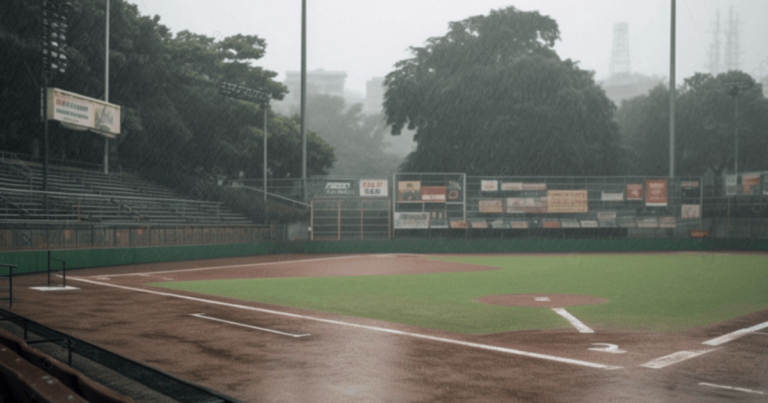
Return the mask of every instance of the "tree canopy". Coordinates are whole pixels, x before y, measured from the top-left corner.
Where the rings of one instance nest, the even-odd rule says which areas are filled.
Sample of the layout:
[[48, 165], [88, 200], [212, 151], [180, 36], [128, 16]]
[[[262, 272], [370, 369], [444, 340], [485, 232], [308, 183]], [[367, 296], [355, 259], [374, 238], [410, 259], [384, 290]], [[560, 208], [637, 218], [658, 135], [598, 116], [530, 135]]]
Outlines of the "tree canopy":
[[386, 90], [384, 106], [387, 122], [396, 136], [406, 127], [416, 131], [415, 140], [419, 145], [402, 166], [405, 171], [445, 172], [459, 171], [477, 175], [595, 175], [617, 173], [620, 161], [618, 129], [613, 117], [615, 107], [594, 80], [593, 73], [579, 69], [576, 62], [560, 59], [553, 48], [560, 35], [557, 23], [549, 17], [509, 7], [449, 24], [447, 35], [428, 39], [426, 46], [410, 48], [414, 57], [398, 62], [385, 79]]
[[[265, 55], [267, 44], [262, 38], [252, 35], [213, 37], [183, 31], [174, 35], [155, 17], [140, 16], [137, 7], [123, 0], [112, 0], [110, 18], [110, 72], [109, 101], [122, 106], [122, 133], [116, 141], [110, 141], [112, 148], [110, 163], [157, 173], [181, 172], [199, 169], [235, 176], [242, 170], [248, 177], [262, 177], [263, 110], [258, 105], [226, 98], [217, 93], [221, 82], [230, 82], [267, 92], [272, 99], [282, 99], [288, 89], [273, 79], [278, 75], [254, 64]], [[4, 60], [0, 74], [0, 106], [6, 113], [0, 115], [0, 148], [25, 154], [34, 152], [41, 145], [42, 131], [39, 121], [41, 76], [40, 37], [41, 3], [22, 0], [5, 0], [0, 18], [0, 59]], [[68, 18], [66, 50], [70, 63], [66, 73], [53, 76], [49, 85], [98, 99], [105, 95], [104, 65], [105, 8], [103, 0], [70, 0], [74, 7]], [[301, 142], [297, 121], [269, 112], [268, 123], [271, 178], [297, 177], [301, 175]], [[90, 132], [74, 132], [54, 124], [51, 129], [51, 156], [100, 164], [104, 139]], [[326, 174], [335, 158], [331, 147], [321, 138], [308, 133], [308, 174]]]
[[[675, 150], [675, 175], [701, 176], [709, 171], [718, 176], [727, 171], [733, 173], [736, 141], [736, 128], [738, 124], [738, 163], [740, 172], [768, 170], [768, 161], [764, 155], [768, 145], [768, 102], [762, 93], [762, 87], [750, 76], [740, 71], [732, 71], [715, 75], [698, 73], [686, 79], [678, 91], [679, 95], [676, 101]], [[669, 170], [669, 92], [666, 86], [658, 86], [649, 93], [623, 102], [617, 113], [617, 120], [621, 128], [624, 143], [634, 155], [634, 172], [638, 174], [655, 175], [667, 175]]]

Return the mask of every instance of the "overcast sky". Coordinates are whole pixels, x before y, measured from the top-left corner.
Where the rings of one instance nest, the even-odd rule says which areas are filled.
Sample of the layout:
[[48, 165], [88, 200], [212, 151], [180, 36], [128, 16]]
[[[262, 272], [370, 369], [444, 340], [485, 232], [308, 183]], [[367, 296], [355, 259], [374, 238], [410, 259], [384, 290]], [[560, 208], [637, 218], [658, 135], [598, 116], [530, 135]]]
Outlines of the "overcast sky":
[[[448, 23], [511, 5], [525, 11], [536, 10], [557, 20], [561, 33], [561, 40], [555, 47], [561, 57], [579, 61], [582, 68], [595, 71], [598, 79], [606, 78], [609, 71], [614, 22], [629, 23], [630, 54], [632, 72], [668, 77], [670, 0], [381, 0], [308, 0], [308, 68], [347, 72], [347, 89], [364, 94], [366, 81], [373, 77], [386, 75], [397, 61], [411, 57], [407, 47], [423, 45], [428, 37], [445, 35]], [[299, 71], [300, 65], [301, 0], [127, 0], [137, 5], [143, 15], [159, 15], [162, 23], [175, 32], [184, 30], [215, 37], [243, 34], [257, 35], [267, 41], [267, 54], [257, 64], [278, 73], [278, 80], [283, 81], [286, 71]], [[677, 62], [678, 83], [698, 70], [705, 73], [716, 13], [720, 9], [721, 43], [725, 43], [730, 6], [740, 19], [741, 69], [755, 76], [768, 75], [768, 0], [677, 0], [678, 45]]]

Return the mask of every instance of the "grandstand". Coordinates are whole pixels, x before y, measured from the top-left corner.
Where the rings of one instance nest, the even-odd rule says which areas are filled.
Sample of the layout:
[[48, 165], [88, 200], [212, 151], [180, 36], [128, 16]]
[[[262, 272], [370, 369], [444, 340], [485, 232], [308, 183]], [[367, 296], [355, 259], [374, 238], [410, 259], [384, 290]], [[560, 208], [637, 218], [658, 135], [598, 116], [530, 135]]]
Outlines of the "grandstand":
[[[254, 224], [251, 220], [230, 210], [221, 202], [200, 201], [181, 196], [168, 189], [140, 178], [136, 174], [123, 172], [106, 174], [98, 171], [62, 166], [50, 166], [48, 176], [48, 192], [43, 192], [43, 168], [41, 164], [22, 160], [12, 153], [2, 152], [0, 156], [0, 222], [13, 223], [38, 223], [51, 222], [104, 223], [121, 224], [130, 223], [163, 224]], [[46, 197], [48, 205], [47, 212], [45, 207]]]

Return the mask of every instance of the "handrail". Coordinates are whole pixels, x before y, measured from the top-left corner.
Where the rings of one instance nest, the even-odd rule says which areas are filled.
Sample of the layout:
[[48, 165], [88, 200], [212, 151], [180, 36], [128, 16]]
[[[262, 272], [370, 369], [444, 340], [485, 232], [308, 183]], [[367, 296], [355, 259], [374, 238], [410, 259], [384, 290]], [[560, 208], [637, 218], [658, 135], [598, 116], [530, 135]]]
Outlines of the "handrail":
[[200, 201], [185, 199], [155, 198], [129, 196], [111, 195], [96, 195], [84, 193], [72, 193], [48, 191], [32, 191], [7, 188], [0, 188], [0, 191], [5, 192], [12, 192], [28, 194], [32, 193], [36, 195], [45, 194], [52, 196], [79, 197], [84, 197], [110, 200], [108, 199], [125, 200], [152, 201], [164, 201], [189, 203], [201, 205], [222, 205], [226, 203], [220, 202]]
[[34, 175], [31, 169], [25, 164], [18, 157], [15, 153], [4, 151], [0, 151], [0, 159], [4, 163], [6, 163], [5, 158], [10, 159], [10, 163], [7, 164], [18, 169], [17, 165], [21, 167], [22, 174], [28, 179], [30, 189], [34, 189]]
[[[0, 267], [5, 267], [9, 269], [9, 273], [7, 278], [5, 277], [0, 276], [0, 279], [6, 279], [9, 281], [9, 285], [8, 289], [9, 293], [9, 297], [7, 298], [9, 301], [9, 307], [12, 307], [13, 299], [13, 269], [17, 268], [18, 266], [17, 265], [1, 264], [0, 263]], [[1, 297], [0, 301], [1, 300], [6, 299]]]
[[[268, 197], [272, 197], [280, 199], [297, 204], [301, 205], [305, 207], [310, 207], [310, 205], [299, 201], [282, 196], [272, 193], [266, 192], [268, 193], [266, 193]], [[250, 187], [246, 186], [240, 186], [237, 188], [241, 188], [255, 191], [259, 192], [263, 194], [265, 193], [264, 190]]]
[[22, 216], [26, 216], [30, 215], [29, 211], [18, 205], [14, 202], [1, 195], [0, 196], [0, 200], [1, 200], [7, 204], [11, 205], [14, 208], [19, 211]]

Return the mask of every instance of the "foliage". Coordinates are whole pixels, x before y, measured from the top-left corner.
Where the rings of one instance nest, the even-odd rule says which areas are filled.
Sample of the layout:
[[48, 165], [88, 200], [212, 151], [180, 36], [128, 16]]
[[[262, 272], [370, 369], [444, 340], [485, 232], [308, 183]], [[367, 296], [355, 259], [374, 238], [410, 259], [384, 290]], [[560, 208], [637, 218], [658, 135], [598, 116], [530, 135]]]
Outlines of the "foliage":
[[471, 174], [538, 175], [591, 175], [616, 173], [619, 163], [618, 128], [613, 120], [614, 106], [594, 81], [593, 73], [579, 69], [575, 62], [560, 59], [552, 48], [560, 36], [556, 21], [537, 12], [525, 12], [510, 7], [450, 24], [446, 36], [430, 38], [425, 46], [411, 48], [414, 57], [397, 63], [395, 70], [386, 76], [385, 114], [395, 136], [405, 128], [416, 129], [417, 150], [409, 155], [403, 167], [406, 171], [447, 172], [459, 171]]
[[[109, 101], [122, 106], [122, 133], [116, 141], [111, 141], [111, 163], [155, 174], [159, 172], [191, 172], [196, 169], [236, 176], [242, 171], [249, 177], [262, 177], [262, 167], [264, 114], [260, 106], [221, 97], [217, 91], [220, 84], [226, 81], [265, 91], [274, 99], [282, 99], [287, 89], [275, 80], [277, 74], [252, 64], [266, 53], [266, 42], [257, 36], [241, 35], [219, 38], [183, 31], [174, 35], [155, 17], [140, 16], [137, 7], [123, 0], [112, 0], [110, 18], [110, 74]], [[40, 4], [23, 0], [5, 0], [0, 21], [0, 59], [4, 60], [0, 74], [0, 107], [7, 112], [0, 116], [0, 149], [33, 154], [42, 144], [42, 131], [39, 123], [40, 65]], [[66, 73], [53, 76], [49, 85], [94, 98], [104, 98], [104, 64], [105, 10], [103, 0], [71, 0], [74, 7], [68, 18], [67, 51], [70, 63]], [[268, 112], [270, 167], [272, 178], [300, 177], [301, 148], [296, 122]], [[75, 133], [54, 123], [51, 127], [51, 155], [101, 164], [104, 138], [89, 132]], [[308, 141], [308, 174], [325, 174], [334, 161], [333, 150], [320, 138], [310, 135]]]
[[[675, 175], [700, 176], [710, 171], [716, 175], [733, 170], [735, 154], [736, 107], [738, 102], [739, 172], [768, 170], [768, 162], [763, 155], [768, 146], [768, 102], [762, 94], [762, 88], [751, 76], [739, 71], [730, 71], [716, 76], [698, 73], [686, 79], [678, 91], [679, 95], [676, 102], [675, 149]], [[658, 86], [646, 95], [640, 96], [624, 102], [617, 113], [617, 120], [621, 128], [624, 143], [635, 153], [635, 174], [668, 175], [669, 169], [669, 92], [665, 86]], [[738, 95], [733, 92], [734, 87], [739, 88]]]
[[329, 95], [318, 94], [308, 97], [306, 126], [315, 132], [332, 146], [337, 160], [330, 173], [334, 175], [381, 175], [388, 176], [396, 172], [401, 159], [396, 156], [385, 151], [388, 146], [386, 139], [387, 127], [381, 115], [368, 116], [362, 113], [363, 104], [355, 104], [347, 107], [343, 98]]

